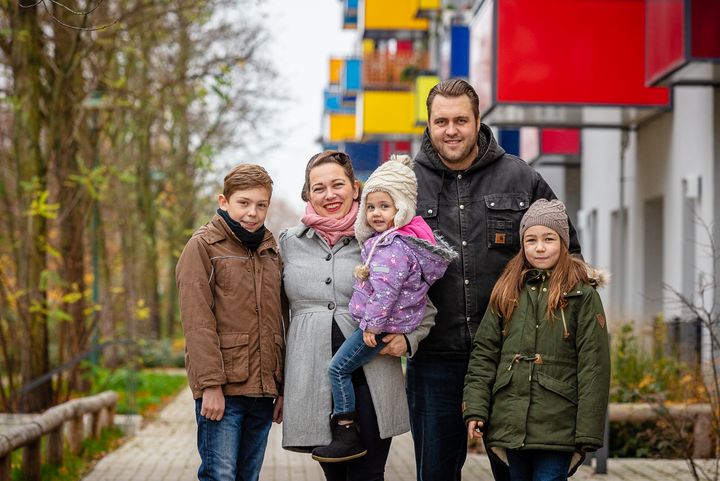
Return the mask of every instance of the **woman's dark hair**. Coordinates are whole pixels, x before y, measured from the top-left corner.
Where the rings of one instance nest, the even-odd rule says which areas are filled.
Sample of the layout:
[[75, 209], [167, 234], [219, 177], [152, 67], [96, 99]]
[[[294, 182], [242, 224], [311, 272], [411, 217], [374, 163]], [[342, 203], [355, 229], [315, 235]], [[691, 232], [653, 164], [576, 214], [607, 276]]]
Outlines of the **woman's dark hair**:
[[306, 166], [304, 183], [301, 194], [302, 201], [309, 202], [310, 185], [309, 176], [312, 169], [320, 165], [330, 163], [334, 163], [340, 166], [353, 185], [356, 180], [350, 156], [343, 152], [332, 150], [326, 150], [311, 157]]

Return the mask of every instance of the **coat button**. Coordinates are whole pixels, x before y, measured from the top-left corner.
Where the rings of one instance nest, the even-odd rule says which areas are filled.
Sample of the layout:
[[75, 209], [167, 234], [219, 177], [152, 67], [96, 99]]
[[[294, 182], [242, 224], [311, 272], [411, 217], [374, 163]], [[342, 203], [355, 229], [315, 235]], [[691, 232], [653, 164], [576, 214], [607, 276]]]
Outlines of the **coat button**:
[[332, 280], [329, 276], [327, 279], [326, 277], [325, 284], [329, 285], [330, 283], [331, 285]]
[[462, 204], [459, 206], [460, 210], [464, 210], [465, 206]]
[[325, 258], [326, 261], [330, 261], [332, 258], [332, 254], [328, 253], [326, 257]]
[[343, 245], [348, 245], [350, 243], [350, 239], [346, 237], [346, 238], [343, 239]]
[[328, 302], [328, 309], [331, 310], [335, 309], [335, 307], [336, 307], [334, 302], [330, 302], [329, 304]]
[[428, 209], [427, 213], [430, 214], [434, 213], [433, 212], [433, 211], [432, 209]]

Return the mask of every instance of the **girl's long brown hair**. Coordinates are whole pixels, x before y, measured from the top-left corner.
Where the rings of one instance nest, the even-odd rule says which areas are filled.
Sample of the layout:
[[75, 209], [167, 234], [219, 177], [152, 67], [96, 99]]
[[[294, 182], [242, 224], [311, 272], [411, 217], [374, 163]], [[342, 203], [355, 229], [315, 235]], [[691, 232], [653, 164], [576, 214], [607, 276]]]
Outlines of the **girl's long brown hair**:
[[[526, 274], [532, 267], [526, 260], [523, 247], [517, 255], [510, 260], [494, 287], [491, 294], [489, 303], [492, 310], [497, 313], [503, 318], [504, 332], [506, 332], [507, 326], [518, 303], [521, 292], [524, 286]], [[555, 311], [566, 306], [567, 302], [563, 295], [581, 281], [589, 283], [590, 279], [587, 266], [584, 261], [570, 254], [567, 246], [561, 241], [560, 255], [557, 263], [553, 269], [549, 278], [547, 311], [548, 319], [554, 319]]]

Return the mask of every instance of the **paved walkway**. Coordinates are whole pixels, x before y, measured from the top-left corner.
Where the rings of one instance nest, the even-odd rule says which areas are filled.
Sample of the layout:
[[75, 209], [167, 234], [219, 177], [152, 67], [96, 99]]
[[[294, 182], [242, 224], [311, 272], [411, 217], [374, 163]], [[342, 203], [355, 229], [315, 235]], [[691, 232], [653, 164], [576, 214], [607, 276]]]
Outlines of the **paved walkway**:
[[[196, 450], [194, 408], [190, 391], [185, 390], [162, 411], [158, 419], [151, 423], [120, 448], [102, 459], [82, 481], [195, 481], [199, 458]], [[571, 480], [634, 481], [653, 481], [665, 479], [675, 481], [690, 481], [692, 477], [685, 462], [681, 460], [665, 460], [659, 461], [632, 459], [609, 459], [608, 464], [608, 475], [595, 475], [590, 467], [583, 466]], [[307, 455], [285, 451], [281, 447], [281, 430], [279, 426], [273, 425], [262, 471], [260, 481], [320, 481], [324, 478], [318, 464]], [[411, 436], [407, 434], [394, 439], [386, 472], [386, 481], [415, 481], [415, 470]], [[463, 471], [464, 479], [476, 481], [492, 481], [487, 458], [483, 455], [469, 454]]]

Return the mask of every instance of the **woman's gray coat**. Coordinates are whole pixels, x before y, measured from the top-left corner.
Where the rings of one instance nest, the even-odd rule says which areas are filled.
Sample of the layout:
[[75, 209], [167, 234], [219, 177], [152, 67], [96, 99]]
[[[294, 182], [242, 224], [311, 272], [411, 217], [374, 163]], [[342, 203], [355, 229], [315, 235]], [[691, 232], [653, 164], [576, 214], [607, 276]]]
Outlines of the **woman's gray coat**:
[[[354, 281], [352, 270], [360, 262], [360, 247], [355, 238], [342, 238], [332, 249], [313, 229], [301, 224], [281, 233], [279, 240], [284, 263], [283, 284], [289, 303], [291, 318], [286, 344], [283, 420], [283, 448], [308, 452], [312, 447], [327, 445], [331, 440], [329, 418], [332, 411], [331, 390], [327, 370], [331, 357], [331, 328], [333, 316], [344, 335], [348, 337], [358, 326], [349, 313], [348, 307]], [[387, 438], [405, 433], [410, 429], [408, 408], [400, 359], [391, 355], [377, 356], [363, 367], [375, 408], [381, 438]], [[434, 323], [435, 309], [429, 302], [423, 322], [415, 331], [407, 335], [413, 354]]]

